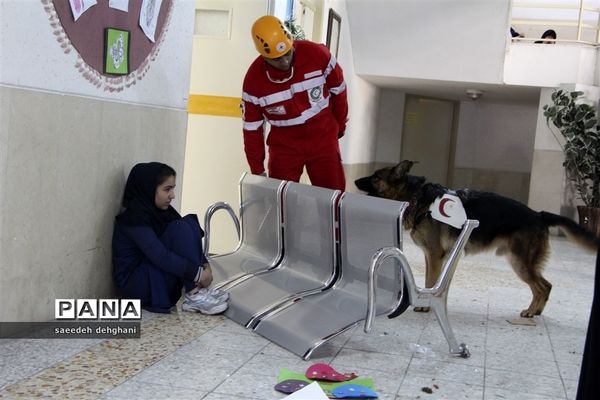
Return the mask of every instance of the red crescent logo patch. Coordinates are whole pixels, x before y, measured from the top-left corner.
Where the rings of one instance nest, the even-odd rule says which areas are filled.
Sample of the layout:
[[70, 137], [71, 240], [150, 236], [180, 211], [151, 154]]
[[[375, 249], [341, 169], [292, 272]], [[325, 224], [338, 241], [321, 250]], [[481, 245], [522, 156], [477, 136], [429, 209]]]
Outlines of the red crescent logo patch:
[[438, 208], [441, 215], [447, 218], [450, 218], [450, 214], [449, 216], [444, 210], [444, 208], [447, 202], [454, 202], [454, 200], [447, 198], [445, 198], [440, 201]]

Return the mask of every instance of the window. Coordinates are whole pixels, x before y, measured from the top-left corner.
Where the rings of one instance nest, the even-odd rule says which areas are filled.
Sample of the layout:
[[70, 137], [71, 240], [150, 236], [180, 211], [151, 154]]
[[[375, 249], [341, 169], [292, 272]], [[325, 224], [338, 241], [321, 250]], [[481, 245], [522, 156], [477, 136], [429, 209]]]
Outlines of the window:
[[199, 36], [211, 38], [224, 39], [229, 39], [231, 30], [231, 10], [205, 9], [196, 9], [194, 29], [194, 34]]

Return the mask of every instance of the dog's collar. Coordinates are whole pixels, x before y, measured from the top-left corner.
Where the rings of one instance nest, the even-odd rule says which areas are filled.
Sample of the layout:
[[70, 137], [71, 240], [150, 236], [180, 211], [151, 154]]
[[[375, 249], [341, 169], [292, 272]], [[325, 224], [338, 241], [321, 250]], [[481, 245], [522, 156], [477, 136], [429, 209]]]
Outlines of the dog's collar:
[[[414, 219], [413, 228], [414, 228], [420, 224], [425, 217], [431, 213], [429, 210], [427, 210], [417, 215], [415, 215]], [[406, 209], [405, 215], [408, 217], [413, 211], [416, 207], [416, 202], [412, 201], [414, 202], [409, 202], [409, 204], [407, 208]]]
[[422, 220], [430, 214], [432, 213], [428, 210], [420, 214], [415, 216], [414, 223], [414, 227], [418, 226], [422, 221]]
[[406, 208], [404, 215], [404, 218], [406, 218], [412, 213], [414, 208], [415, 208], [415, 203], [413, 202], [409, 202], [409, 204]]

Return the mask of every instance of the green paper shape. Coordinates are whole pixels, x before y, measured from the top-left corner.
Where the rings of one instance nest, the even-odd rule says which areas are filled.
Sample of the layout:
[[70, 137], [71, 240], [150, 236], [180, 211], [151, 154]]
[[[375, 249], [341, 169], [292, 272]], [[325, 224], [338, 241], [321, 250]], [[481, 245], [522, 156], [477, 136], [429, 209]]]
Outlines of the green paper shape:
[[[343, 382], [336, 382], [316, 381], [327, 395], [331, 395], [332, 391], [336, 388], [345, 384], [353, 384], [365, 386], [373, 390], [374, 390], [374, 383], [372, 378], [365, 378], [357, 377], [357, 378]], [[279, 383], [289, 379], [293, 379], [300, 380], [310, 383], [315, 382], [315, 380], [308, 379], [303, 373], [297, 373], [285, 368], [281, 368], [277, 379], [277, 383]]]

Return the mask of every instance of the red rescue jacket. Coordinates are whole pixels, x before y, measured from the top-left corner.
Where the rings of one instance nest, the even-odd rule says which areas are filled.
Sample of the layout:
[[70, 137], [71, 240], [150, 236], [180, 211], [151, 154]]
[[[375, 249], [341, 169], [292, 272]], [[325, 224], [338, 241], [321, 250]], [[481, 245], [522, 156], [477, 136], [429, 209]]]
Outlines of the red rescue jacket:
[[265, 147], [263, 137], [265, 120], [272, 126], [266, 143], [271, 149], [284, 148], [289, 151], [299, 147], [314, 146], [316, 150], [321, 146], [337, 142], [339, 133], [345, 131], [348, 112], [346, 85], [341, 68], [334, 57], [324, 45], [297, 39], [294, 43], [293, 75], [291, 79], [282, 83], [274, 83], [267, 77], [267, 71], [272, 80], [283, 80], [289, 77], [292, 71], [280, 71], [270, 66], [259, 56], [251, 65], [246, 74], [243, 85], [243, 127], [245, 152], [252, 173], [257, 174], [264, 172]]

